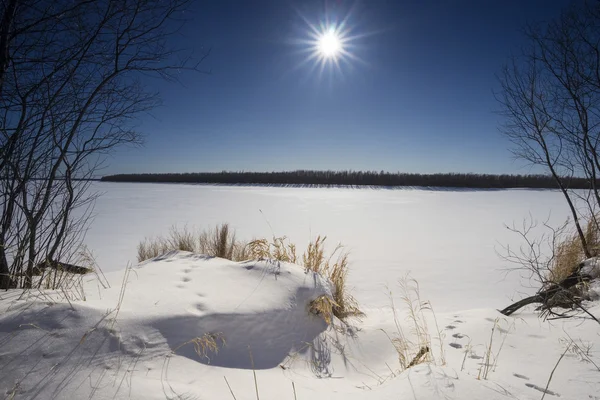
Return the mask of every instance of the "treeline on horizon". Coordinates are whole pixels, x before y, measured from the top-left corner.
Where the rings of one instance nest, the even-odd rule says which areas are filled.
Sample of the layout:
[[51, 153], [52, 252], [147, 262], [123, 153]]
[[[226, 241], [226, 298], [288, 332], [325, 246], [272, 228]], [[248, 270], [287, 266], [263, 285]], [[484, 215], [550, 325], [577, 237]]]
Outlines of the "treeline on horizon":
[[[503, 174], [499, 175], [467, 173], [442, 173], [430, 174], [348, 171], [323, 171], [299, 170], [286, 172], [220, 172], [198, 173], [159, 173], [125, 174], [110, 175], [102, 177], [100, 181], [115, 182], [161, 183], [193, 183], [214, 184], [247, 185], [257, 184], [264, 185], [325, 186], [368, 186], [401, 187], [411, 186], [422, 187], [442, 187], [496, 189], [519, 188], [550, 189], [558, 188], [556, 181], [550, 175], [515, 175]], [[589, 189], [589, 182], [583, 178], [572, 177], [563, 179], [564, 186], [573, 189]]]

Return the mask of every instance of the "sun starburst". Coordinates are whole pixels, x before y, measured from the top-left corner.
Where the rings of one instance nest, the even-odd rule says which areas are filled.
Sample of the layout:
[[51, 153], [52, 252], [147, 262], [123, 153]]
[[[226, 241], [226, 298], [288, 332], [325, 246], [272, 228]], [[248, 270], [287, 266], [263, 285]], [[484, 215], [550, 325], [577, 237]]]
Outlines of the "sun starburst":
[[299, 13], [300, 16], [304, 21], [308, 29], [304, 34], [305, 38], [295, 40], [301, 47], [305, 57], [295, 68], [300, 68], [306, 65], [311, 65], [311, 70], [319, 69], [319, 77], [327, 69], [340, 75], [344, 75], [343, 66], [347, 66], [354, 61], [362, 61], [355, 55], [356, 45], [356, 39], [364, 35], [354, 35], [351, 28], [348, 24], [350, 14], [340, 20], [333, 19], [326, 15], [323, 21], [317, 24], [314, 23]]

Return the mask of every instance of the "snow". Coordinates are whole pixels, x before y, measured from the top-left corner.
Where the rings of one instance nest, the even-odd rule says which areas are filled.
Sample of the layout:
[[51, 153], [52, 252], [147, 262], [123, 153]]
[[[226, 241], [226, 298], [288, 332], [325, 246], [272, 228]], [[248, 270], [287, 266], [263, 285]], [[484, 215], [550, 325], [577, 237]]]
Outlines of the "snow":
[[[549, 218], [549, 224], [556, 226], [563, 223], [569, 215], [561, 192], [546, 190], [439, 190], [251, 187], [157, 184], [98, 183], [93, 189], [103, 194], [98, 200], [95, 210], [96, 217], [85, 241], [97, 255], [98, 261], [104, 271], [118, 270], [136, 261], [136, 246], [143, 238], [167, 233], [172, 226], [206, 229], [226, 221], [236, 229], [238, 238], [286, 236], [301, 249], [318, 235], [327, 235], [330, 249], [340, 242], [350, 251], [352, 266], [349, 281], [355, 288], [358, 300], [375, 308], [387, 306], [386, 286], [395, 287], [398, 279], [409, 272], [420, 282], [422, 290], [441, 312], [473, 307], [471, 297], [478, 299], [478, 306], [497, 308], [528, 291], [522, 287], [528, 283], [515, 274], [506, 276], [507, 263], [496, 254], [504, 244], [519, 245], [518, 237], [506, 229], [504, 225], [521, 224], [524, 218], [532, 217], [542, 223]], [[466, 291], [470, 296], [448, 296], [449, 286]], [[447, 285], [449, 277], [459, 287]]]
[[[545, 399], [600, 399], [600, 378], [598, 346], [598, 324], [578, 319], [542, 321], [529, 306], [509, 318], [496, 311], [527, 292], [520, 277], [504, 276], [505, 263], [495, 254], [499, 243], [517, 244], [504, 226], [529, 215], [560, 224], [566, 217], [560, 194], [552, 191], [454, 191], [215, 187], [178, 185], [98, 184], [96, 188], [107, 192], [98, 202], [95, 220], [87, 238], [111, 286], [105, 289], [90, 277], [85, 282], [86, 300], [64, 301], [58, 292], [17, 299], [18, 293], [0, 293], [0, 389], [8, 398], [39, 399], [166, 399], [233, 399], [228, 384], [238, 400], [256, 398], [255, 375], [260, 399], [431, 399], [541, 399], [552, 370], [567, 347], [550, 383]], [[173, 223], [203, 228], [229, 221], [243, 238], [285, 235], [300, 245], [318, 234], [327, 234], [332, 246], [339, 240], [351, 249], [350, 282], [366, 316], [347, 325], [337, 320], [333, 328], [307, 310], [310, 300], [330, 292], [329, 283], [296, 265], [264, 261], [239, 263], [177, 251], [135, 266], [135, 246], [142, 237], [165, 233]], [[396, 281], [409, 273], [419, 281], [421, 298], [430, 300], [436, 314], [426, 313], [434, 361], [402, 371], [390, 339], [397, 331], [388, 296], [391, 290], [404, 332], [409, 336], [413, 330]], [[211, 333], [221, 345], [218, 353], [197, 354], [190, 340]], [[489, 371], [484, 378], [486, 353], [491, 353]], [[590, 303], [590, 312], [599, 316], [600, 307]]]

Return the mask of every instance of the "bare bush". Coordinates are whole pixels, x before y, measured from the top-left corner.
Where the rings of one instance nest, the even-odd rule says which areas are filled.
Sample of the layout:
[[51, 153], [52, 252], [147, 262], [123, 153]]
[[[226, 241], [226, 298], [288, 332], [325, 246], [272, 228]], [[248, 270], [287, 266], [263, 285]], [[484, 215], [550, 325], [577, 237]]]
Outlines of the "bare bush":
[[[503, 247], [504, 252], [501, 257], [515, 266], [507, 268], [508, 272], [520, 271], [523, 277], [529, 279], [533, 287], [537, 288], [537, 293], [516, 302], [501, 310], [503, 314], [510, 315], [521, 308], [530, 304], [541, 304], [537, 309], [542, 311], [541, 317], [568, 317], [571, 310], [580, 310], [596, 320], [583, 306], [582, 301], [588, 299], [587, 286], [590, 277], [581, 273], [586, 257], [578, 234], [570, 233], [568, 221], [558, 228], [554, 228], [546, 222], [541, 224], [531, 219], [523, 221], [522, 227], [513, 226], [508, 229], [520, 236], [523, 243], [517, 250], [508, 246]], [[598, 247], [598, 236], [596, 220], [587, 222], [585, 233], [589, 247], [594, 253]], [[540, 234], [536, 228], [543, 228], [544, 232]], [[558, 311], [562, 309], [567, 311]]]

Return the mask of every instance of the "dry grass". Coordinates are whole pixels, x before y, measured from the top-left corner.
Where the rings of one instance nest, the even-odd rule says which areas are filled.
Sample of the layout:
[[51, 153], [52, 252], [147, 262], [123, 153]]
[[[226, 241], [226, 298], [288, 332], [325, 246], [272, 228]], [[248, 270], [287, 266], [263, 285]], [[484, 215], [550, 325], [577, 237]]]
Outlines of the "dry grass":
[[334, 309], [337, 305], [329, 296], [323, 295], [311, 301], [309, 307], [309, 312], [315, 315], [317, 315], [324, 319], [327, 324], [332, 324], [334, 315]]
[[[398, 359], [401, 369], [404, 370], [419, 364], [429, 362], [434, 363], [445, 364], [445, 357], [443, 349], [443, 335], [439, 329], [432, 307], [428, 301], [422, 301], [420, 297], [419, 286], [417, 281], [409, 277], [405, 277], [398, 282], [402, 293], [401, 298], [405, 305], [406, 313], [406, 320], [411, 329], [407, 331], [403, 329], [391, 291], [389, 295], [392, 308], [396, 332], [391, 336], [386, 332], [398, 355]], [[431, 313], [435, 322], [439, 343], [439, 358], [435, 359], [432, 347], [432, 339], [426, 319], [426, 313]]]
[[194, 338], [184, 343], [177, 347], [173, 351], [174, 353], [179, 349], [184, 346], [191, 344], [194, 346], [194, 351], [201, 357], [207, 359], [208, 362], [210, 362], [209, 354], [217, 354], [220, 348], [226, 345], [226, 342], [224, 338], [222, 333], [206, 333], [200, 337]]
[[249, 259], [266, 260], [272, 260], [284, 262], [297, 263], [298, 260], [296, 252], [296, 246], [288, 241], [287, 237], [274, 237], [270, 243], [267, 239], [258, 239], [250, 242], [247, 247], [247, 251]]
[[203, 231], [197, 234], [188, 230], [188, 228], [179, 229], [172, 227], [167, 237], [147, 238], [140, 242], [137, 249], [138, 254], [137, 256], [138, 262], [140, 262], [160, 256], [170, 251], [176, 250], [187, 251], [238, 261], [243, 261], [249, 259], [246, 243], [237, 241], [235, 231], [230, 228], [228, 224], [221, 224], [207, 231]]
[[[311, 241], [302, 257], [303, 265], [306, 271], [310, 271], [318, 274], [324, 277], [332, 283], [332, 298], [329, 302], [331, 306], [333, 315], [342, 321], [352, 317], [360, 317], [364, 315], [354, 297], [350, 294], [350, 290], [347, 286], [348, 264], [348, 254], [342, 251], [343, 247], [338, 245], [328, 258], [325, 254], [325, 244], [326, 237], [318, 236], [312, 243]], [[336, 257], [335, 261], [332, 260]]]
[[140, 262], [155, 258], [164, 254], [173, 249], [170, 248], [167, 241], [163, 238], [146, 238], [138, 244], [137, 251], [137, 258], [138, 262]]
[[200, 233], [198, 242], [199, 246], [197, 252], [215, 257], [223, 258], [235, 261], [243, 261], [248, 259], [247, 246], [246, 242], [241, 242], [236, 239], [236, 234], [234, 230], [231, 230], [228, 224], [222, 224], [212, 229]]
[[[314, 242], [310, 242], [302, 258], [305, 269], [322, 275], [327, 275], [329, 264], [325, 257], [324, 252], [324, 244], [326, 237], [318, 236]], [[337, 253], [340, 248], [338, 245], [332, 254], [332, 256]]]
[[[554, 255], [551, 261], [548, 272], [547, 281], [551, 283], [560, 283], [575, 271], [580, 262], [584, 260], [585, 257], [579, 236], [575, 233], [567, 236], [556, 244], [554, 251]], [[596, 218], [592, 218], [592, 220], [587, 223], [584, 235], [592, 256], [596, 256], [600, 255], [600, 230]]]
[[360, 317], [364, 315], [346, 284], [348, 272], [348, 254], [342, 252], [343, 246], [338, 245], [328, 257], [326, 253], [325, 246], [326, 236], [319, 236], [313, 241], [309, 242], [306, 250], [300, 258], [297, 254], [296, 247], [285, 237], [274, 237], [271, 242], [266, 239], [254, 240], [248, 244], [247, 251], [251, 259], [266, 259], [300, 264], [308, 271], [316, 273], [329, 280], [332, 284], [332, 297], [325, 300], [324, 296], [314, 299], [309, 306], [310, 311], [323, 317], [329, 325], [333, 322], [332, 315], [342, 320], [352, 317]]

